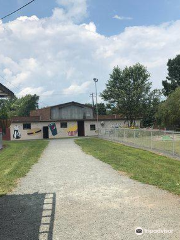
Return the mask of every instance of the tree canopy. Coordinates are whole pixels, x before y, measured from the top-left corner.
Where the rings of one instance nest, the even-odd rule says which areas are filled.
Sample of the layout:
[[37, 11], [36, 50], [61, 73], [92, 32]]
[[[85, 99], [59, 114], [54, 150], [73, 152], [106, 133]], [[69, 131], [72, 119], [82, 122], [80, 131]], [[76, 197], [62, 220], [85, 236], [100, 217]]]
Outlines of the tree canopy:
[[161, 102], [162, 93], [161, 90], [157, 89], [153, 89], [155, 90], [151, 91], [148, 97], [144, 103], [144, 105], [143, 109], [144, 109], [143, 113], [142, 126], [145, 127], [152, 127], [156, 122], [156, 115], [159, 105]]
[[0, 119], [6, 119], [10, 118], [14, 116], [28, 116], [30, 115], [30, 111], [33, 110], [37, 109], [38, 107], [39, 96], [35, 95], [27, 95], [23, 97], [19, 98], [16, 97], [12, 99], [6, 99], [0, 100]]
[[173, 59], [169, 59], [167, 64], [168, 70], [168, 77], [167, 75], [166, 80], [162, 81], [163, 89], [163, 93], [165, 96], [169, 96], [176, 88], [180, 86], [180, 55], [178, 55]]
[[118, 112], [122, 114], [126, 117], [129, 124], [131, 127], [135, 123], [135, 119], [143, 115], [144, 109], [144, 105], [149, 97], [151, 87], [151, 83], [149, 81], [150, 74], [144, 66], [138, 63], [133, 66], [125, 67], [122, 71], [118, 66], [114, 68], [112, 74], [110, 74], [110, 78], [106, 85], [106, 89], [101, 93], [101, 97], [110, 104], [112, 108], [117, 109]]
[[180, 125], [180, 87], [177, 87], [175, 91], [170, 94], [166, 101], [163, 102], [159, 105], [158, 110], [156, 115], [157, 121], [157, 123], [163, 127], [173, 127], [174, 129], [178, 127], [179, 129]]
[[[103, 103], [99, 103], [97, 104], [98, 110], [98, 114], [101, 115], [106, 115], [107, 113], [107, 106]], [[94, 114], [96, 114], [96, 104], [94, 107]], [[84, 105], [91, 106], [92, 108], [92, 104], [88, 103], [87, 103]]]

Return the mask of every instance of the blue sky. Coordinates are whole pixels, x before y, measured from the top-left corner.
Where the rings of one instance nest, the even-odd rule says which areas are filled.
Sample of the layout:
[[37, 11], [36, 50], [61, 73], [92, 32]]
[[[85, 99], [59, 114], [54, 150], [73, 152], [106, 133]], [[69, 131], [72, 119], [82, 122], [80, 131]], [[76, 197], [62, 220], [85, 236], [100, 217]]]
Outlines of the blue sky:
[[[165, 22], [174, 21], [180, 18], [180, 0], [88, 0], [87, 4], [88, 6], [88, 13], [86, 18], [84, 18], [83, 22], [87, 22], [92, 21], [96, 24], [97, 32], [104, 35], [109, 36], [118, 34], [124, 30], [124, 28], [131, 26], [154, 25], [158, 25]], [[36, 15], [40, 18], [45, 17], [50, 17], [54, 8], [59, 6], [55, 0], [36, 0], [35, 2], [20, 11], [12, 16], [3, 21], [10, 21], [22, 15], [29, 16]], [[26, 3], [31, 0], [0, 0], [0, 16], [3, 16], [12, 11], [20, 7]], [[116, 15], [123, 17], [132, 18], [132, 20], [119, 20], [112, 17]]]
[[[0, 74], [5, 80], [1, 79], [0, 81], [12, 90], [19, 96], [27, 94], [37, 94], [40, 96], [41, 106], [57, 104], [69, 101], [77, 101], [83, 103], [92, 101], [89, 96], [94, 90], [94, 86], [93, 77], [99, 78], [98, 87], [98, 92], [102, 92], [113, 69], [117, 65], [122, 68], [138, 63], [138, 62], [146, 66], [151, 75], [152, 88], [162, 88], [162, 80], [166, 79], [167, 71], [167, 62], [169, 58], [173, 58], [180, 53], [180, 4], [179, 0], [104, 0], [36, 0], [35, 2], [0, 23]], [[0, 0], [0, 15], [1, 17], [15, 10], [28, 2], [30, 0]]]

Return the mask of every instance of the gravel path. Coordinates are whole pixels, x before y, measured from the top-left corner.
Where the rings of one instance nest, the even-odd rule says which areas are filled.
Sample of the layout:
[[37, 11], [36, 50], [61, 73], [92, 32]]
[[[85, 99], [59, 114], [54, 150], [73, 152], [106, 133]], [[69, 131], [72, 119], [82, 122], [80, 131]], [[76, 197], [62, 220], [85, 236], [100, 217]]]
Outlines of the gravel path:
[[[158, 239], [180, 239], [180, 198], [160, 189], [134, 181], [112, 169], [110, 166], [86, 154], [76, 145], [72, 139], [64, 140], [52, 140], [44, 152], [39, 162], [34, 165], [32, 169], [25, 178], [21, 179], [17, 187], [10, 195], [0, 198], [0, 239], [5, 240], [79, 240], [112, 240]], [[152, 230], [173, 230], [173, 233], [145, 233], [139, 237], [135, 233], [135, 227], [142, 227], [145, 232], [145, 229]]]

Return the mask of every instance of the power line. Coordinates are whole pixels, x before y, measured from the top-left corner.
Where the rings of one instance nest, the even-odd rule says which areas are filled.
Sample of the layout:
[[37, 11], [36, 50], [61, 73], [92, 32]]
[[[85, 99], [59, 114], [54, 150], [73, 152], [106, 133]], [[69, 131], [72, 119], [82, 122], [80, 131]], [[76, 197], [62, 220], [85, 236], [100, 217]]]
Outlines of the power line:
[[29, 2], [18, 9], [5, 16], [0, 19], [1, 20], [2, 20], [12, 15], [20, 10], [24, 8], [36, 0], [33, 0]]
[[[72, 94], [73, 93], [68, 93], [61, 92], [57, 93], [52, 93], [52, 95], [42, 94], [40, 94], [34, 93], [41, 97], [52, 98], [55, 96], [71, 96]], [[8, 83], [19, 92], [22, 91], [18, 88], [13, 84], [1, 75], [0, 74], [0, 78], [1, 78]], [[83, 95], [88, 93], [75, 93], [72, 95]]]
[[6, 81], [19, 91], [21, 91], [19, 89], [6, 79], [1, 75], [0, 76], [4, 81]]

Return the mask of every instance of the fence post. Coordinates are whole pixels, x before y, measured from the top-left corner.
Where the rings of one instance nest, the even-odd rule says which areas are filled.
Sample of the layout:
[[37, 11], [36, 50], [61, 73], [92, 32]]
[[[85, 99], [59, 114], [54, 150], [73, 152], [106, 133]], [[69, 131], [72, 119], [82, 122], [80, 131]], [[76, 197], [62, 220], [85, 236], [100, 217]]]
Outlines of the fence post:
[[125, 128], [124, 130], [124, 143], [125, 141]]
[[151, 130], [151, 132], [151, 151], [152, 149], [152, 140], [153, 134]]
[[136, 135], [135, 137], [136, 130], [134, 130], [134, 145], [135, 143], [135, 139]]
[[173, 131], [173, 155], [175, 155], [175, 136]]

